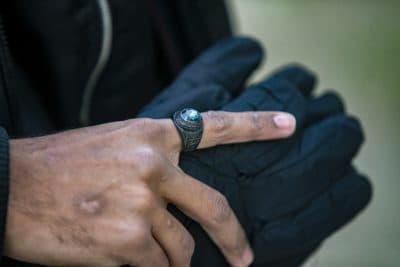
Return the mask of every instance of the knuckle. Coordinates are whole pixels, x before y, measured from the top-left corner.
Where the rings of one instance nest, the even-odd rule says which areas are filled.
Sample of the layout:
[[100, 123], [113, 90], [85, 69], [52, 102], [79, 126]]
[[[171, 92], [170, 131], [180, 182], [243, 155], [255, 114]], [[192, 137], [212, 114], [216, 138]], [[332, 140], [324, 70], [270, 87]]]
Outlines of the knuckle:
[[151, 177], [156, 174], [161, 170], [163, 163], [159, 152], [155, 149], [149, 146], [143, 146], [135, 150], [133, 158], [132, 158], [135, 170], [139, 172], [138, 174], [140, 178], [145, 179], [145, 180]]
[[135, 119], [133, 123], [132, 122], [132, 127], [136, 130], [145, 133], [145, 137], [149, 139], [159, 138], [166, 134], [166, 130], [163, 126], [162, 124], [158, 123], [158, 121], [154, 119], [146, 118], [142, 118], [144, 119]]
[[135, 119], [133, 120], [131, 125], [134, 129], [138, 129], [142, 131], [147, 131], [147, 130], [151, 131], [155, 124], [155, 120], [147, 118], [142, 118], [140, 119]]
[[157, 202], [157, 200], [153, 193], [150, 189], [144, 189], [139, 191], [141, 192], [137, 192], [137, 196], [135, 199], [135, 211], [145, 213], [151, 212], [155, 207]]
[[153, 161], [157, 158], [158, 152], [153, 148], [149, 146], [142, 146], [135, 151], [136, 157], [140, 158], [144, 161]]
[[132, 242], [134, 243], [133, 246], [134, 247], [138, 249], [140, 251], [145, 251], [151, 248], [151, 240], [150, 235], [148, 232], [148, 231], [141, 229], [135, 229], [137, 230], [132, 230], [130, 234], [132, 238], [131, 241]]
[[208, 208], [211, 220], [212, 225], [219, 226], [223, 223], [228, 222], [232, 215], [232, 212], [225, 196], [220, 193], [216, 191], [210, 193], [209, 200], [209, 206]]
[[137, 251], [145, 251], [151, 247], [151, 235], [149, 230], [144, 223], [136, 223], [134, 224], [123, 225], [118, 228], [117, 242], [113, 243], [113, 248], [110, 252], [114, 252], [114, 256], [118, 255], [121, 262], [125, 261], [125, 264], [129, 258], [131, 254], [133, 249]]
[[225, 112], [217, 111], [209, 111], [205, 113], [205, 117], [211, 122], [209, 124], [213, 131], [213, 132], [220, 133], [226, 132], [232, 125], [232, 120]]
[[221, 245], [223, 250], [228, 252], [228, 253], [232, 255], [236, 255], [240, 256], [243, 252], [245, 248], [247, 243], [245, 239], [242, 237], [236, 237], [235, 239], [230, 242], [225, 242], [225, 243]]
[[108, 235], [113, 237], [107, 239], [108, 244], [106, 253], [111, 262], [118, 263], [112, 266], [124, 266], [133, 264], [135, 267], [137, 262], [133, 262], [132, 260], [138, 260], [140, 253], [151, 250], [153, 246], [153, 242], [151, 232], [148, 224], [144, 221], [133, 220], [135, 221], [114, 223], [112, 231], [108, 232]]
[[184, 262], [190, 262], [190, 260], [194, 252], [195, 246], [195, 242], [192, 236], [188, 233], [184, 231], [182, 231], [179, 242], [180, 241], [181, 242], [183, 249]]
[[195, 242], [193, 238], [189, 232], [182, 226], [180, 226], [178, 222], [174, 222], [170, 220], [167, 220], [167, 224], [168, 230], [174, 232], [176, 239], [177, 244], [181, 247], [181, 249], [183, 257], [181, 258], [182, 264], [179, 265], [186, 265], [191, 262], [190, 261], [191, 258], [194, 252], [195, 244]]
[[266, 120], [264, 116], [257, 112], [252, 112], [250, 115], [250, 121], [251, 131], [259, 131], [265, 128], [267, 120]]

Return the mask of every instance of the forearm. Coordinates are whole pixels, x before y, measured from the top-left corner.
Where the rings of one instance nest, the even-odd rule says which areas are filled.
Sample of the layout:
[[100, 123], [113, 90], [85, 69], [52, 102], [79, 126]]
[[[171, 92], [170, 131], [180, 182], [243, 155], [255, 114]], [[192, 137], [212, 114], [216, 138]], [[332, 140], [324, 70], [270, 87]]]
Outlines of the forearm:
[[7, 209], [8, 205], [9, 179], [9, 151], [8, 136], [6, 131], [2, 128], [0, 128], [0, 249], [3, 249], [5, 231], [6, 227]]
[[[39, 143], [31, 142], [27, 139], [22, 139], [18, 140], [9, 140], [9, 185], [8, 206], [7, 223], [4, 241], [4, 255], [16, 259], [29, 261], [30, 257], [36, 257], [29, 248], [35, 245], [36, 240], [32, 236], [38, 236], [44, 233], [40, 233], [36, 230], [41, 228], [37, 226], [46, 219], [44, 212], [51, 210], [49, 206], [54, 204], [48, 183], [44, 182], [46, 177], [37, 176], [38, 168], [44, 168], [43, 164], [38, 164], [40, 155], [34, 150], [37, 150]], [[45, 244], [40, 245], [45, 246]]]

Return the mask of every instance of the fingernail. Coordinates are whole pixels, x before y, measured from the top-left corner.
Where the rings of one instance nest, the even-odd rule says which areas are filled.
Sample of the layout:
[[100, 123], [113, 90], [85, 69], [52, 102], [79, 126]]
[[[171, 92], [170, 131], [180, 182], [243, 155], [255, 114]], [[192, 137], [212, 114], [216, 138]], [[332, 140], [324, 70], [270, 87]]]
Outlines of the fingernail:
[[295, 123], [295, 119], [292, 115], [288, 114], [279, 114], [275, 116], [274, 115], [273, 119], [275, 126], [278, 128], [284, 129], [293, 128], [293, 127]]
[[248, 247], [244, 252], [242, 256], [242, 260], [245, 265], [248, 266], [252, 263], [254, 258], [252, 250]]

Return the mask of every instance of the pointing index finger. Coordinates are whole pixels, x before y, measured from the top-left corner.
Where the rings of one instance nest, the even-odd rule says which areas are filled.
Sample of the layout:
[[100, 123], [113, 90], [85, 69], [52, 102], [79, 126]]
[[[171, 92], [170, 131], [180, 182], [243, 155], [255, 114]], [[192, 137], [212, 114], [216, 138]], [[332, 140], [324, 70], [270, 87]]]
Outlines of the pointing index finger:
[[[224, 144], [237, 143], [277, 139], [288, 137], [295, 131], [296, 124], [296, 120], [294, 116], [288, 113], [282, 112], [266, 112], [262, 111], [246, 112], [209, 111], [202, 114], [204, 129], [201, 141], [198, 148], [206, 148]], [[168, 119], [158, 120], [165, 125], [164, 143], [178, 151], [182, 151], [182, 141], [178, 131], [171, 120]]]
[[225, 144], [276, 139], [287, 137], [291, 135], [295, 129], [296, 121], [294, 117], [290, 114], [282, 112], [236, 112], [214, 111], [210, 111], [202, 114], [204, 123], [204, 131], [202, 139], [199, 145], [199, 148], [205, 148]]

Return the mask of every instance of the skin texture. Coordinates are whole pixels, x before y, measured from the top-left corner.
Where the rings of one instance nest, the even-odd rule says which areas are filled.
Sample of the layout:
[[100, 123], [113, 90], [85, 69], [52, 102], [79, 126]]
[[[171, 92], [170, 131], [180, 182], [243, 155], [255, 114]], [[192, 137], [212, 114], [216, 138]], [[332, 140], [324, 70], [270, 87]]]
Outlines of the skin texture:
[[[247, 266], [253, 261], [253, 255], [243, 230], [223, 195], [184, 173], [177, 165], [182, 144], [178, 133], [171, 120], [136, 119], [74, 130], [42, 137], [14, 140], [10, 141], [10, 191], [5, 246], [5, 255], [18, 260], [52, 266], [115, 266], [128, 265], [142, 267], [185, 267], [189, 266], [195, 243], [187, 231], [166, 209], [167, 203], [172, 203], [201, 225], [220, 249], [232, 266]], [[236, 113], [211, 111], [203, 113], [204, 133], [199, 148], [205, 148], [222, 144], [281, 138], [291, 135], [295, 128], [295, 121], [292, 115], [278, 112], [248, 112]]]

